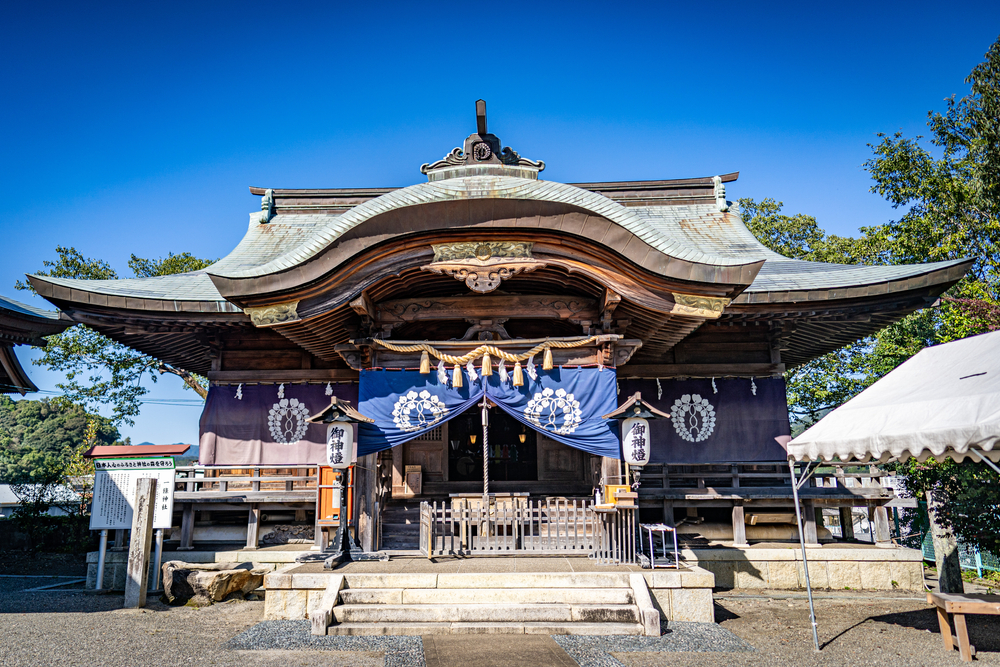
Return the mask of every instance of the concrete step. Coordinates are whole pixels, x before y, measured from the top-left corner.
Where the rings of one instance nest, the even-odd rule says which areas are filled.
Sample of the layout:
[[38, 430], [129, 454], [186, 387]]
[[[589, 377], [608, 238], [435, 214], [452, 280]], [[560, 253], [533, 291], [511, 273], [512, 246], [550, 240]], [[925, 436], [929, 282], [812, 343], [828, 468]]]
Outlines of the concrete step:
[[519, 589], [523, 588], [544, 589], [578, 588], [593, 589], [621, 588], [630, 589], [629, 573], [608, 572], [604, 573], [592, 572], [528, 573], [446, 573], [442, 574], [410, 573], [377, 574], [373, 573], [345, 573], [345, 589], [366, 588], [395, 588], [484, 589]]
[[515, 623], [537, 622], [558, 623], [582, 622], [593, 623], [639, 623], [641, 619], [637, 607], [631, 605], [565, 604], [421, 604], [417, 605], [395, 604], [346, 604], [333, 607], [334, 617], [338, 623], [373, 623], [380, 624], [403, 623], [494, 623], [498, 622]]
[[352, 588], [341, 590], [340, 599], [343, 604], [521, 604], [576, 604], [631, 605], [635, 602], [630, 588], [580, 588], [458, 589], [416, 588], [412, 589], [390, 588], [379, 589], [371, 588]]
[[349, 622], [330, 626], [327, 631], [330, 635], [418, 635], [445, 634], [535, 634], [558, 635], [625, 635], [642, 636], [643, 626], [636, 623], [593, 623], [509, 622], [476, 623], [470, 622], [403, 623], [357, 623]]

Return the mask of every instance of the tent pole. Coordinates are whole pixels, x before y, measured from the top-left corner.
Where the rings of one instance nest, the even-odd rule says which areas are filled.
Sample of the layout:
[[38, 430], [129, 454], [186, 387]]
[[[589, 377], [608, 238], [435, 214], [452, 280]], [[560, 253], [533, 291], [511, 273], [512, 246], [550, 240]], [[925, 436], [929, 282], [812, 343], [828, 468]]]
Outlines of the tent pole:
[[790, 457], [789, 462], [799, 538], [802, 555], [803, 565], [810, 611], [810, 618], [816, 652], [820, 651], [816, 618], [809, 574], [800, 505], [798, 493], [798, 482], [796, 478], [795, 467], [794, 461]]
[[991, 468], [998, 473], [1000, 473], [1000, 467], [986, 456], [983, 452], [976, 452], [970, 448], [970, 451], [972, 451], [979, 455], [979, 458]]

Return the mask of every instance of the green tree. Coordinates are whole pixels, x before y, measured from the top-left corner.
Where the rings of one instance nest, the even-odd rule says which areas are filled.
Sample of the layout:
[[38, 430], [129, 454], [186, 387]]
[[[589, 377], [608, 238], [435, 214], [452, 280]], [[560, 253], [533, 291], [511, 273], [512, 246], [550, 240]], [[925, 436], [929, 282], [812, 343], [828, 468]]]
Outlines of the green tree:
[[119, 432], [107, 419], [87, 414], [83, 408], [62, 398], [35, 400], [22, 399], [16, 402], [5, 396], [0, 396], [0, 481], [12, 484], [49, 484], [60, 480], [67, 465], [82, 446], [119, 444]]
[[[867, 338], [787, 372], [790, 417], [803, 428], [870, 385], [927, 346], [1000, 329], [1000, 40], [996, 41], [966, 80], [971, 92], [959, 100], [949, 99], [944, 113], [928, 112], [929, 146], [922, 144], [923, 137], [908, 138], [898, 134], [881, 136], [871, 147], [874, 155], [864, 165], [874, 181], [870, 190], [886, 198], [901, 214], [898, 220], [862, 229], [860, 238], [827, 236], [810, 215], [783, 216], [780, 202], [740, 200], [744, 222], [765, 245], [786, 256], [809, 260], [855, 264], [903, 264], [966, 258], [974, 260], [969, 274], [943, 296], [938, 307], [921, 310]], [[1000, 488], [996, 474], [983, 464], [928, 461], [921, 463], [912, 460], [894, 466], [908, 491], [921, 498], [929, 490], [943, 501], [942, 518], [964, 542], [1000, 552]]]
[[[69, 400], [95, 412], [103, 406], [111, 407], [111, 421], [115, 424], [134, 424], [133, 418], [139, 414], [143, 396], [150, 393], [145, 380], [155, 382], [164, 373], [175, 375], [204, 399], [207, 395], [205, 379], [121, 344], [86, 326], [78, 324], [57, 335], [48, 337], [43, 356], [32, 362], [65, 373], [66, 381], [57, 385]], [[57, 277], [87, 279], [117, 279], [117, 274], [106, 261], [85, 257], [73, 247], [56, 246], [57, 260], [43, 262], [44, 268], [37, 274]], [[170, 253], [166, 258], [146, 259], [132, 255], [128, 263], [135, 277], [145, 278], [198, 270], [210, 265], [214, 261], [196, 258], [189, 253], [176, 254]], [[14, 285], [18, 289], [31, 289], [30, 285], [20, 281]]]

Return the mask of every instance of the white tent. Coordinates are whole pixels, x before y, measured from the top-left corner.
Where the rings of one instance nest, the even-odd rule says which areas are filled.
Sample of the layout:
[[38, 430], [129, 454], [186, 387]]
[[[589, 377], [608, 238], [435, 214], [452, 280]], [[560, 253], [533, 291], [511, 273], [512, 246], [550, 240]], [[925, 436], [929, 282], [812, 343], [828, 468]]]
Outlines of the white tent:
[[998, 331], [924, 349], [854, 398], [833, 411], [788, 444], [789, 457], [799, 461], [832, 461], [903, 460], [907, 458], [948, 457], [961, 461], [967, 456], [978, 462], [983, 456], [1000, 461], [1000, 335]]
[[[903, 460], [913, 457], [922, 461], [929, 457], [981, 461], [1000, 472], [996, 463], [1000, 458], [1000, 332], [994, 332], [924, 349], [857, 396], [831, 412], [819, 422], [789, 442], [784, 438], [778, 438], [787, 448], [791, 472], [814, 639], [818, 651], [819, 646], [797, 490], [806, 482], [818, 463], [836, 461], [840, 463]], [[793, 461], [811, 462], [798, 478]]]

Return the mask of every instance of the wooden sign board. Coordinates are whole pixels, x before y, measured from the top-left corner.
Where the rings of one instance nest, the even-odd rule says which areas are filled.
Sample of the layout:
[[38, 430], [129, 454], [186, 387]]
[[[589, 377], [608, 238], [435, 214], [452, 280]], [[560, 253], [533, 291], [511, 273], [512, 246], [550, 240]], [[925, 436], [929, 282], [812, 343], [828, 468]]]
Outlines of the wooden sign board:
[[138, 479], [154, 477], [157, 481], [152, 529], [170, 529], [172, 522], [175, 466], [173, 457], [152, 457], [148, 458], [122, 458], [94, 459], [95, 475], [90, 530], [117, 529], [131, 529]]

